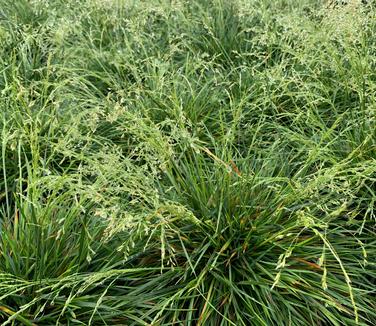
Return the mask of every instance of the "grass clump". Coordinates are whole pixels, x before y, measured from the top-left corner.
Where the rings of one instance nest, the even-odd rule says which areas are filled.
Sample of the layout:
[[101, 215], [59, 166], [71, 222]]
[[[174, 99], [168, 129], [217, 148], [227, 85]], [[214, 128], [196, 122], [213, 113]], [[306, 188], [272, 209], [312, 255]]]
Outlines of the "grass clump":
[[0, 1], [0, 123], [1, 145], [0, 180], [0, 320], [3, 325], [374, 325], [376, 321], [376, 239], [375, 217], [376, 186], [375, 9], [372, 3], [329, 6], [320, 1], [209, 1], [51, 1]]

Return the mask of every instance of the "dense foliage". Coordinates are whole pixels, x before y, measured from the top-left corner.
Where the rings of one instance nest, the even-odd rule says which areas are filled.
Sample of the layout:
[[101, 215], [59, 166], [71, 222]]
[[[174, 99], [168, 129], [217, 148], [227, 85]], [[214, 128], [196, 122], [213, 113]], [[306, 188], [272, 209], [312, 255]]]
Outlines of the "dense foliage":
[[332, 6], [320, 0], [194, 0], [133, 1], [129, 0], [0, 0], [0, 322], [8, 325], [376, 325], [376, 12], [371, 2], [349, 1], [347, 5]]

